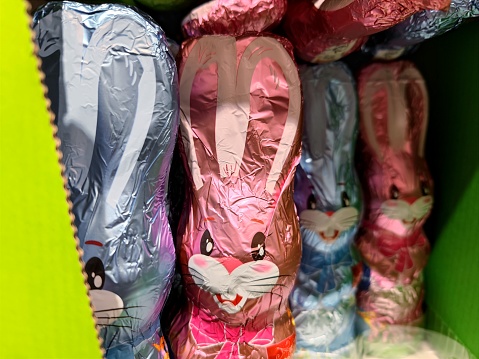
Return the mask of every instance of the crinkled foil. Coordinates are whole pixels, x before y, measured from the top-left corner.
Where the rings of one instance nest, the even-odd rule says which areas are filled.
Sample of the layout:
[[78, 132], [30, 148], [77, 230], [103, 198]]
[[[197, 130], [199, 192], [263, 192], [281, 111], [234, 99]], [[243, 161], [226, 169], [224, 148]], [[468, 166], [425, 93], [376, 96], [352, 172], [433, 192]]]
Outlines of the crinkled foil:
[[261, 32], [271, 28], [280, 22], [286, 11], [287, 0], [264, 0], [260, 1], [254, 0], [213, 0], [202, 5], [191, 11], [189, 15], [182, 21], [182, 28], [185, 35], [191, 37], [206, 35], [221, 34], [237, 36], [249, 32]]
[[302, 356], [304, 351], [332, 353], [350, 345], [355, 337], [354, 329], [355, 313], [355, 289], [353, 285], [351, 246], [358, 227], [361, 211], [361, 198], [359, 185], [355, 172], [353, 162], [358, 120], [357, 111], [357, 101], [354, 79], [345, 65], [341, 63], [301, 67], [300, 71], [304, 97], [304, 114], [303, 151], [296, 175], [294, 197], [300, 220], [301, 235], [303, 244], [303, 253], [299, 273], [290, 300], [297, 328], [297, 347]]
[[301, 87], [297, 68], [292, 58], [292, 49], [287, 40], [277, 37], [255, 36], [208, 36], [186, 41], [182, 46], [180, 63], [181, 131], [186, 163], [193, 186], [192, 201], [185, 228], [180, 230], [181, 246], [179, 257], [188, 304], [180, 312], [173, 321], [170, 336], [177, 358], [290, 358], [295, 348], [295, 327], [288, 303], [288, 298], [294, 283], [301, 256], [301, 244], [298, 221], [292, 195], [292, 183], [296, 166], [299, 162], [301, 141]]
[[35, 14], [34, 25], [39, 52], [58, 131], [68, 187], [90, 290], [90, 296], [95, 312], [107, 358], [161, 358], [164, 347], [159, 320], [159, 315], [169, 291], [175, 263], [175, 251], [167, 217], [165, 195], [171, 158], [179, 120], [178, 86], [175, 62], [169, 53], [163, 31], [149, 19], [122, 5], [109, 5], [92, 6], [71, 2], [54, 2], [43, 7]]
[[379, 0], [365, 1], [354, 1], [340, 2], [332, 0], [321, 1], [303, 0], [290, 1], [285, 16], [284, 28], [290, 40], [294, 45], [298, 55], [303, 59], [310, 62], [320, 62], [335, 61], [359, 48], [366, 40], [367, 36], [387, 29], [397, 24], [417, 12], [428, 9], [438, 10], [447, 8], [451, 0], [412, 0], [390, 1]]
[[[359, 79], [360, 115], [360, 143], [357, 155], [359, 172], [365, 199], [365, 212], [357, 242], [359, 251], [372, 272], [392, 282], [391, 288], [410, 285], [415, 286], [427, 261], [430, 249], [429, 243], [423, 232], [422, 227], [431, 210], [433, 203], [432, 191], [433, 184], [424, 157], [424, 147], [428, 118], [428, 95], [424, 80], [412, 63], [404, 61], [385, 64], [372, 64], [361, 71]], [[389, 323], [393, 323], [396, 318], [404, 318], [400, 311], [409, 312], [409, 307], [400, 308], [402, 304], [410, 305], [404, 301], [399, 301], [392, 311], [397, 313], [388, 313]], [[375, 301], [379, 302], [384, 293], [384, 300], [387, 290], [383, 288], [377, 293]], [[384, 314], [376, 313], [381, 319]]]
[[373, 332], [382, 329], [386, 325], [420, 325], [423, 321], [422, 305], [424, 294], [424, 287], [422, 274], [408, 284], [397, 283], [386, 278], [374, 271], [371, 271], [369, 290], [358, 291], [357, 299], [358, 313], [365, 328], [370, 328]]
[[407, 52], [410, 48], [419, 43], [430, 38], [441, 35], [459, 26], [465, 19], [479, 16], [479, 1], [463, 0], [452, 0], [449, 9], [446, 11], [428, 10], [417, 13], [394, 27], [372, 38], [365, 48], [365, 50], [371, 52], [376, 58], [385, 59], [393, 59]]
[[360, 145], [358, 154], [359, 172], [365, 196], [365, 214], [358, 242], [358, 246], [367, 264], [382, 275], [407, 283], [419, 274], [426, 263], [430, 247], [422, 229], [423, 224], [430, 213], [433, 203], [432, 190], [433, 184], [424, 157], [424, 147], [428, 118], [428, 95], [424, 80], [412, 63], [404, 61], [387, 64], [373, 64], [362, 70], [359, 79], [360, 113]]

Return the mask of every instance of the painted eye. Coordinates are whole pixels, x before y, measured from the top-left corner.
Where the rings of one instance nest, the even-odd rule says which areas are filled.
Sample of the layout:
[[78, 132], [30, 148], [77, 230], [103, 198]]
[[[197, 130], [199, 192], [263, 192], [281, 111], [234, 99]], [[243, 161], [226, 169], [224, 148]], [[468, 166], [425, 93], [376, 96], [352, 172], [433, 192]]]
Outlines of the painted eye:
[[349, 207], [350, 205], [350, 201], [349, 197], [346, 192], [347, 191], [343, 191], [341, 195], [342, 203], [343, 207]]
[[87, 281], [89, 285], [92, 290], [102, 290], [105, 280], [105, 273], [104, 266], [101, 260], [96, 257], [91, 257], [85, 265], [85, 271], [88, 277]]
[[255, 260], [255, 261], [264, 259], [265, 255], [266, 255], [265, 240], [265, 236], [263, 233], [259, 232], [254, 235], [251, 245], [252, 252], [251, 250], [253, 260]]
[[421, 191], [423, 196], [426, 196], [430, 194], [430, 190], [428, 185], [426, 181], [421, 181]]
[[317, 208], [316, 204], [316, 200], [313, 194], [311, 194], [308, 198], [307, 204], [307, 208], [311, 210], [313, 210]]
[[395, 199], [395, 200], [399, 198], [399, 192], [398, 188], [394, 185], [393, 184], [390, 188], [390, 197], [391, 199]]
[[212, 252], [214, 247], [214, 243], [209, 231], [210, 230], [206, 230], [203, 234], [201, 239], [200, 248], [201, 254], [208, 256], [210, 256]]

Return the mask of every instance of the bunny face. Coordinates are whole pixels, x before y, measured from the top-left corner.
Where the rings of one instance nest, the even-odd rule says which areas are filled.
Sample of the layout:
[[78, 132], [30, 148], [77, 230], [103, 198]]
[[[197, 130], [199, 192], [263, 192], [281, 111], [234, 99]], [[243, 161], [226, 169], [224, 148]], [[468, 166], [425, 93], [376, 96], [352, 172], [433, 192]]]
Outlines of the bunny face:
[[360, 80], [361, 106], [361, 121], [360, 172], [363, 177], [363, 182], [368, 205], [366, 216], [367, 222], [373, 223], [375, 227], [386, 229], [400, 236], [407, 236], [420, 229], [431, 210], [433, 202], [432, 191], [433, 184], [423, 156], [423, 151], [427, 124], [428, 100], [424, 81], [418, 71], [409, 62], [399, 62], [391, 65], [373, 65], [362, 71]]
[[129, 8], [119, 5], [91, 6], [70, 2], [48, 4], [37, 13], [34, 20], [42, 63], [56, 119], [66, 177], [87, 279], [90, 288], [89, 293], [107, 357], [117, 357], [115, 352], [122, 351], [124, 356], [140, 350], [146, 357], [158, 352], [151, 343], [158, 343], [160, 332], [159, 315], [169, 290], [175, 262], [174, 246], [167, 219], [165, 193], [173, 147], [179, 120], [176, 68], [174, 61], [167, 51], [167, 44], [161, 29]]
[[270, 323], [287, 312], [287, 299], [295, 278], [300, 256], [299, 230], [292, 197], [291, 186], [295, 166], [299, 160], [301, 91], [296, 66], [280, 40], [268, 37], [249, 37], [210, 36], [185, 42], [183, 46], [180, 73], [181, 106], [183, 113], [181, 131], [189, 169], [194, 186], [194, 198], [185, 233], [182, 238], [180, 262], [188, 296], [195, 306], [229, 324], [240, 325], [253, 321]]

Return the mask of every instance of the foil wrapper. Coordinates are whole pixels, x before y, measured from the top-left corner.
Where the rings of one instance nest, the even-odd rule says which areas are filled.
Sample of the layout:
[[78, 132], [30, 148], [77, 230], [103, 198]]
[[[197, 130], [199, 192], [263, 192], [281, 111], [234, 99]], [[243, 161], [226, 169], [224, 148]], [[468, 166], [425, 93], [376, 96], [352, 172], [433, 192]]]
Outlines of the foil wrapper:
[[92, 6], [71, 2], [53, 2], [38, 10], [34, 17], [35, 38], [55, 119], [66, 178], [80, 243], [85, 272], [90, 289], [89, 294], [107, 358], [160, 358], [166, 350], [158, 318], [170, 288], [175, 262], [175, 251], [167, 217], [166, 190], [171, 159], [179, 121], [179, 104], [176, 65], [168, 51], [166, 39], [161, 29], [149, 19], [122, 5], [109, 5]]
[[179, 230], [181, 240], [179, 260], [188, 303], [174, 319], [170, 333], [172, 346], [178, 358], [290, 358], [295, 348], [295, 329], [288, 303], [288, 298], [294, 283], [301, 255], [301, 244], [298, 221], [292, 195], [292, 183], [296, 166], [299, 162], [301, 141], [301, 87], [297, 68], [292, 58], [292, 47], [286, 40], [278, 37], [254, 36], [208, 36], [184, 41], [180, 55], [180, 91], [182, 118], [180, 127], [186, 163], [193, 188], [191, 205], [188, 211], [185, 227]]
[[261, 32], [270, 29], [280, 22], [286, 11], [287, 0], [244, 0], [240, 1], [234, 0], [214, 0], [204, 4], [191, 11], [184, 19], [182, 23], [182, 30], [186, 37], [194, 37], [205, 35], [222, 34], [236, 36], [241, 35], [247, 32]]
[[385, 326], [394, 325], [409, 325], [418, 326], [423, 323], [422, 305], [424, 296], [424, 292], [423, 275], [421, 274], [408, 284], [399, 283], [382, 276], [375, 271], [371, 271], [369, 281], [370, 281], [368, 290], [359, 290], [357, 297], [358, 315], [363, 320], [358, 321], [360, 329], [371, 330], [373, 333], [382, 330]]
[[285, 16], [284, 27], [289, 39], [295, 46], [298, 56], [309, 62], [325, 62], [337, 60], [354, 51], [364, 44], [368, 36], [387, 29], [399, 23], [415, 13], [424, 10], [438, 10], [447, 8], [451, 0], [414, 0], [386, 1], [382, 0], [356, 1], [351, 0], [340, 2], [332, 0], [320, 0], [316, 1], [308, 0], [297, 0], [290, 2]]
[[303, 114], [304, 118], [303, 151], [295, 179], [295, 187], [294, 198], [299, 215], [303, 252], [299, 273], [290, 300], [297, 328], [297, 347], [299, 352], [306, 351], [332, 353], [350, 345], [354, 341], [355, 302], [352, 269], [353, 262], [351, 247], [358, 227], [361, 210], [361, 198], [359, 185], [354, 169], [353, 162], [358, 120], [357, 111], [357, 99], [354, 79], [345, 65], [341, 63], [301, 67], [300, 71], [303, 89], [304, 103]]
[[359, 78], [360, 116], [360, 143], [357, 156], [358, 166], [365, 199], [365, 214], [357, 242], [359, 250], [367, 265], [383, 276], [404, 283], [411, 283], [421, 272], [427, 261], [430, 249], [429, 243], [422, 230], [422, 226], [429, 215], [433, 204], [433, 183], [424, 158], [424, 147], [428, 118], [428, 96], [424, 79], [412, 63], [403, 61], [387, 64], [372, 64], [361, 71]]
[[364, 51], [372, 53], [375, 58], [387, 60], [394, 59], [406, 53], [416, 45], [426, 40], [443, 34], [458, 27], [465, 19], [479, 17], [479, 1], [463, 0], [452, 0], [448, 11], [429, 10], [423, 11], [415, 14], [409, 18], [388, 30], [380, 34], [373, 36], [363, 49]]

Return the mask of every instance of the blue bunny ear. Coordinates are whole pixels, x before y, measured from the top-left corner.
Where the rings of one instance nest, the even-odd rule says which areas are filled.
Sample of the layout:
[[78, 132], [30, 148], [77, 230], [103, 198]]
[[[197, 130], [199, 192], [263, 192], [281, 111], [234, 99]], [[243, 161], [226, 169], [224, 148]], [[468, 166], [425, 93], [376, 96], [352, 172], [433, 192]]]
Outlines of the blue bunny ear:
[[325, 68], [329, 65], [319, 65], [315, 66], [304, 66], [300, 68], [300, 73], [303, 89], [304, 104], [303, 109], [303, 119], [304, 123], [303, 138], [303, 156], [311, 158], [313, 160], [317, 160], [323, 157], [326, 149], [326, 134], [327, 120], [328, 116], [326, 111], [325, 94], [328, 84], [328, 79], [322, 76]]
[[[312, 66], [301, 67], [301, 76], [304, 93], [304, 117], [305, 129], [303, 139], [303, 149], [305, 156], [309, 156], [313, 160], [322, 159], [342, 162], [348, 161], [352, 158], [357, 121], [357, 99], [354, 80], [348, 68], [341, 62]], [[334, 152], [334, 159], [330, 156]]]

